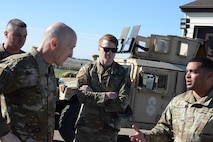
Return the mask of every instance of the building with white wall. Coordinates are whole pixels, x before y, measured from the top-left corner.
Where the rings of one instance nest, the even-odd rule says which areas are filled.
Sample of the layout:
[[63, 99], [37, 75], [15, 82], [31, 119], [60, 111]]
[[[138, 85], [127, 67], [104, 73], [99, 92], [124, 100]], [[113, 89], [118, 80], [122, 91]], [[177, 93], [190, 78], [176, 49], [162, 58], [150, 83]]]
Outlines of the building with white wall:
[[213, 60], [213, 0], [197, 0], [190, 3], [180, 6], [180, 9], [185, 13], [185, 17], [183, 18], [189, 19], [190, 22], [189, 23], [185, 23], [189, 25], [190, 26], [184, 29], [183, 30], [183, 36], [184, 36], [196, 39], [203, 41], [203, 45], [199, 48], [198, 56], [206, 56], [211, 59]]

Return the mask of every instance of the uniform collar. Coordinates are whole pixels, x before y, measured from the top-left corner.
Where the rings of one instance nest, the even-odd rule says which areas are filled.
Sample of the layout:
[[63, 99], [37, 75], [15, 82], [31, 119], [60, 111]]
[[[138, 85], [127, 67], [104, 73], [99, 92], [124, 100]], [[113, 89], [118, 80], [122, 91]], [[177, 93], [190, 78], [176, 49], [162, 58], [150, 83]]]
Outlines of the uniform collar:
[[192, 91], [193, 90], [189, 90], [187, 94], [184, 99], [186, 99], [184, 100], [192, 104], [201, 104], [205, 106], [208, 106], [212, 104], [213, 98], [213, 87], [207, 94], [206, 96], [201, 98], [198, 100], [195, 99], [193, 94]]
[[30, 52], [33, 57], [35, 58], [39, 68], [39, 73], [44, 74], [48, 74], [48, 70], [51, 65], [45, 62], [39, 53], [36, 49], [38, 48], [36, 47], [32, 47]]
[[100, 62], [96, 62], [97, 68], [97, 72], [101, 74], [102, 74], [107, 71], [111, 71], [112, 74], [113, 72], [114, 67], [113, 69], [114, 64], [114, 60], [113, 62], [110, 66], [106, 67], [103, 66]]

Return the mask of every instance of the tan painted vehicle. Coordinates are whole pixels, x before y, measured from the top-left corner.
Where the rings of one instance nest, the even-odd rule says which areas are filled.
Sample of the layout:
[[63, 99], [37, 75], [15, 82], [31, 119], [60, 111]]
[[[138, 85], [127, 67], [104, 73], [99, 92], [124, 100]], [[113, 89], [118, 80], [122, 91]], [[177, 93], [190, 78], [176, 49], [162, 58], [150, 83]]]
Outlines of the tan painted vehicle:
[[[122, 124], [122, 128], [131, 128], [132, 123], [136, 125], [141, 129], [150, 129], [156, 124], [159, 119], [162, 112], [173, 97], [185, 91], [186, 91], [185, 82], [184, 78], [186, 65], [190, 59], [196, 56], [206, 56], [206, 50], [205, 41], [191, 38], [169, 35], [165, 36], [161, 35], [152, 35], [148, 37], [144, 37], [137, 34], [141, 26], [134, 26], [128, 38], [127, 37], [130, 27], [124, 28], [119, 39], [120, 42], [117, 54], [129, 54], [130, 58], [116, 58], [115, 61], [124, 66], [128, 70], [131, 81], [131, 88], [130, 105], [133, 111], [132, 116], [128, 119], [123, 119]], [[62, 110], [60, 117], [59, 125], [64, 126], [63, 130], [69, 126], [73, 126], [74, 121], [76, 118], [77, 111], [79, 110], [79, 103], [73, 103], [78, 101], [74, 92], [76, 88], [75, 79], [70, 78], [66, 79], [61, 78], [59, 81], [60, 100], [62, 103], [69, 102], [67, 103], [69, 107]], [[68, 133], [62, 138], [70, 140], [70, 132], [75, 130], [69, 127]], [[61, 131], [66, 131], [58, 129]]]
[[186, 90], [184, 77], [185, 73], [185, 69], [186, 65], [189, 60], [197, 55], [199, 48], [203, 43], [202, 41], [188, 38], [169, 35], [168, 36], [156, 35], [152, 35], [149, 37], [145, 37], [137, 35], [139, 30], [140, 26], [134, 26], [131, 33], [129, 38], [126, 39], [126, 36], [130, 28], [128, 27], [123, 29], [120, 39], [121, 42], [118, 53], [130, 53], [130, 57], [125, 59], [117, 58], [114, 60], [121, 64], [129, 71], [131, 82], [131, 90], [130, 105], [133, 111], [132, 118], [123, 121], [122, 127], [131, 128], [132, 123], [136, 125], [142, 129], [149, 129], [153, 127], [157, 122], [162, 112], [173, 97], [185, 91]]
[[76, 79], [75, 77], [68, 77], [64, 78], [60, 78], [58, 81], [58, 87], [59, 99], [56, 103], [55, 120], [55, 130], [58, 130], [62, 138], [66, 141], [73, 141], [75, 133], [75, 129], [74, 127], [80, 108], [80, 104], [77, 98], [76, 93], [77, 88]]

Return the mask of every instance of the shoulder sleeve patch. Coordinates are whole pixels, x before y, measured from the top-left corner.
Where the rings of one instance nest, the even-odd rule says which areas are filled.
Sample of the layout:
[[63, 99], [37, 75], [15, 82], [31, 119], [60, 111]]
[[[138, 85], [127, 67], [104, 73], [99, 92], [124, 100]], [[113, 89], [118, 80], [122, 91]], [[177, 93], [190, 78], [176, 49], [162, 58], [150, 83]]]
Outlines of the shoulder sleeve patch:
[[78, 78], [85, 75], [85, 72], [82, 70], [81, 72], [80, 70], [76, 76]]

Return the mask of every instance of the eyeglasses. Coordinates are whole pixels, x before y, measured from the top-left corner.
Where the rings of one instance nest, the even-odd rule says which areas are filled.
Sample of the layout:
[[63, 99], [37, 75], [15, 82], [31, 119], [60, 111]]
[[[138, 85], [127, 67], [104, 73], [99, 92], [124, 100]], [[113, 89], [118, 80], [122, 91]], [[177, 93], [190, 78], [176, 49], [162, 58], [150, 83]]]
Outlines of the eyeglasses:
[[103, 47], [101, 46], [99, 47], [103, 48], [104, 52], [108, 52], [111, 51], [112, 53], [116, 53], [118, 48]]

